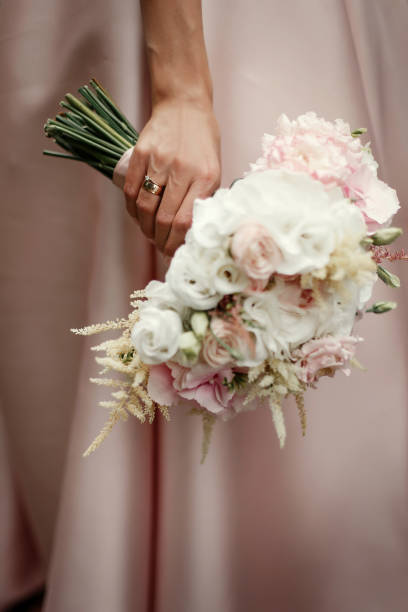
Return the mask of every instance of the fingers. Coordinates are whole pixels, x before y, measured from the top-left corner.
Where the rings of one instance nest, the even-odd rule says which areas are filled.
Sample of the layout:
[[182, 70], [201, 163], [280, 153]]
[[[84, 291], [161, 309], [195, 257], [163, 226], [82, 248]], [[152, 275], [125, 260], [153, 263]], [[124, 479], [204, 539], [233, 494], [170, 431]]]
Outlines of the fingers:
[[162, 250], [167, 255], [172, 256], [177, 248], [184, 242], [186, 234], [192, 223], [192, 216], [194, 200], [197, 198], [202, 198], [211, 196], [219, 185], [219, 181], [218, 174], [215, 173], [199, 181], [192, 183], [186, 194], [173, 219], [171, 229], [168, 235], [166, 244]]
[[[167, 144], [158, 143], [153, 129], [147, 126], [132, 153], [125, 179], [124, 191], [127, 209], [130, 215], [136, 219], [147, 238], [154, 240], [158, 248], [167, 255], [172, 255], [178, 246], [183, 243], [187, 231], [191, 224], [194, 198], [207, 197], [213, 193], [219, 185], [220, 170], [216, 153], [212, 150], [205, 156], [200, 153], [200, 159], [196, 159], [197, 153], [196, 149], [184, 151], [179, 155]], [[145, 189], [143, 185], [146, 174], [155, 183], [165, 188], [162, 194], [154, 194]], [[190, 146], [190, 139], [186, 142]]]
[[[162, 195], [156, 195], [146, 190], [143, 186], [145, 175], [143, 175], [143, 179], [136, 200], [136, 212], [138, 221], [143, 232], [148, 238], [153, 239], [155, 235], [155, 220], [156, 212], [160, 204]], [[154, 169], [149, 165], [146, 173], [153, 182], [161, 186], [165, 186], [164, 195], [167, 189], [166, 181], [167, 181], [167, 171], [158, 171]]]
[[170, 175], [162, 198], [156, 213], [155, 222], [155, 243], [160, 251], [164, 251], [166, 243], [172, 227], [173, 220], [183, 201], [188, 191], [190, 184], [190, 180], [177, 178], [173, 175]]
[[146, 155], [141, 147], [135, 146], [130, 159], [128, 169], [126, 174], [124, 187], [123, 189], [126, 201], [126, 207], [129, 214], [133, 217], [137, 219], [136, 199], [139, 192], [146, 173], [147, 162]]

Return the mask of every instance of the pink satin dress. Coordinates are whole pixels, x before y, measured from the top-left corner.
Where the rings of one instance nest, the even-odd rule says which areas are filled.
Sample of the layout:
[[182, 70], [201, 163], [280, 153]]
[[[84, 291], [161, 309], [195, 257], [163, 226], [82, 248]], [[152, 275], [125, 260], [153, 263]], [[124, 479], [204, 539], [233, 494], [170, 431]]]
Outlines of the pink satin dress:
[[[357, 330], [366, 340], [357, 355], [368, 371], [324, 381], [317, 392], [307, 394], [308, 432], [302, 439], [294, 404], [285, 405], [289, 440], [281, 452], [268, 410], [260, 410], [217, 425], [206, 464], [200, 465], [201, 421], [182, 410], [173, 410], [171, 423], [141, 424], [134, 419], [119, 424], [101, 448], [87, 460], [80, 455], [105, 421], [106, 413], [96, 405], [108, 392], [87, 382], [99, 370], [89, 350], [92, 341], [72, 336], [69, 329], [127, 314], [129, 293], [161, 273], [160, 259], [126, 214], [122, 192], [85, 165], [42, 157], [42, 149], [51, 147], [41, 131], [45, 119], [55, 114], [60, 98], [94, 76], [106, 86], [136, 126], [142, 127], [149, 115], [149, 87], [143, 50], [138, 1], [10, 0], [0, 4], [1, 209], [0, 266], [1, 299], [0, 402], [0, 611], [47, 585], [43, 612], [406, 612], [408, 598], [407, 503], [407, 335], [408, 267], [394, 265], [402, 280], [398, 310], [382, 317], [367, 316]], [[396, 224], [408, 227], [408, 132], [407, 109], [408, 5], [406, 0], [204, 0], [203, 5], [206, 38], [215, 94], [215, 108], [222, 134], [223, 186], [228, 186], [259, 154], [262, 133], [271, 131], [280, 112], [292, 117], [312, 109], [329, 120], [341, 116], [354, 127], [366, 126], [384, 179], [397, 189], [402, 206]], [[375, 299], [395, 299], [394, 290], [378, 285]]]

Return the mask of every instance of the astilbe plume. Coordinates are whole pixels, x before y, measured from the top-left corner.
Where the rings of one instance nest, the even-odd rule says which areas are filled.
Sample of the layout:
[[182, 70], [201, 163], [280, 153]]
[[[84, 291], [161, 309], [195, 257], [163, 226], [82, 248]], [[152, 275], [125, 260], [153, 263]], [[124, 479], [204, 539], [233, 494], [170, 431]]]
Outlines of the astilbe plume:
[[371, 252], [373, 260], [378, 264], [384, 261], [390, 261], [388, 262], [399, 261], [408, 261], [408, 252], [402, 248], [396, 251], [392, 251], [385, 246], [371, 246]]
[[[91, 325], [80, 329], [71, 329], [73, 333], [80, 335], [91, 335], [119, 329], [123, 330], [120, 337], [105, 341], [98, 345], [93, 347], [92, 350], [106, 353], [103, 357], [96, 356], [95, 361], [103, 367], [99, 378], [90, 378], [91, 382], [112, 388], [112, 399], [107, 401], [100, 401], [99, 405], [110, 410], [108, 419], [101, 431], [84, 453], [86, 457], [99, 447], [112, 430], [116, 423], [121, 420], [126, 421], [129, 415], [135, 416], [142, 422], [148, 421], [152, 423], [158, 409], [168, 421], [169, 415], [167, 407], [159, 405], [150, 398], [147, 389], [149, 374], [148, 366], [142, 363], [133, 346], [130, 339], [131, 329], [138, 319], [138, 301], [145, 298], [144, 291], [139, 291], [130, 296], [136, 300], [131, 303], [134, 309], [129, 315], [127, 319], [119, 319], [100, 324]], [[109, 372], [113, 373], [113, 377], [102, 377]]]

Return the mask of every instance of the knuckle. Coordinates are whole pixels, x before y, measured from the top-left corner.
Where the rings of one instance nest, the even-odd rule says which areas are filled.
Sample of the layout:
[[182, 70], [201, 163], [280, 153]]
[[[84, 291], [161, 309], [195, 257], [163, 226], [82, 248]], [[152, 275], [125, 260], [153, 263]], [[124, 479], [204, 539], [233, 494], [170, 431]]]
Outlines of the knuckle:
[[143, 160], [149, 155], [149, 151], [148, 147], [144, 144], [139, 142], [135, 147], [132, 156], [133, 156], [135, 160]]
[[172, 163], [172, 168], [173, 172], [178, 173], [182, 172], [186, 170], [186, 165], [185, 160], [181, 157], [177, 155], [173, 158]]
[[200, 180], [207, 185], [213, 186], [214, 185], [218, 183], [219, 183], [220, 175], [220, 169], [216, 166], [209, 166], [205, 171], [201, 173]]
[[167, 168], [171, 163], [171, 157], [168, 152], [155, 148], [150, 151], [150, 163], [152, 167], [155, 172], [159, 172]]
[[175, 227], [178, 232], [185, 234], [191, 226], [192, 222], [192, 214], [189, 214], [185, 213], [181, 216], [175, 218]]
[[152, 208], [151, 203], [143, 199], [139, 198], [136, 203], [138, 210], [142, 213], [148, 213], [152, 212]]
[[171, 226], [173, 219], [173, 215], [170, 214], [166, 212], [161, 212], [159, 211], [156, 216], [156, 224], [158, 228], [166, 228], [170, 226]]
[[131, 200], [135, 198], [137, 194], [136, 189], [136, 188], [133, 183], [129, 182], [125, 182], [123, 189], [126, 199], [130, 199]]
[[170, 244], [166, 244], [163, 249], [162, 251], [164, 255], [170, 257], [174, 254], [175, 248]]

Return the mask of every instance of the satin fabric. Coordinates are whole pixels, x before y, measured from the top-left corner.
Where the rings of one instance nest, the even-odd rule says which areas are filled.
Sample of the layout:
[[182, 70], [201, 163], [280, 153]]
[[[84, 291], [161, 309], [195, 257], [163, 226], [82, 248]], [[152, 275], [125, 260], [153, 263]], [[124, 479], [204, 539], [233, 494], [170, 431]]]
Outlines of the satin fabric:
[[[0, 607], [2, 611], [46, 582], [45, 612], [122, 612], [139, 611], [172, 612], [294, 612], [404, 612], [407, 599], [407, 361], [407, 329], [408, 271], [402, 264], [392, 267], [402, 278], [398, 310], [380, 319], [368, 315], [356, 331], [366, 339], [357, 356], [368, 370], [322, 382], [318, 391], [307, 393], [308, 432], [302, 440], [294, 404], [285, 405], [289, 433], [286, 448], [280, 452], [268, 410], [241, 415], [232, 422], [217, 424], [207, 462], [200, 467], [201, 423], [183, 410], [173, 410], [171, 423], [140, 424], [134, 419], [119, 425], [95, 455], [85, 460], [80, 455], [103, 424], [106, 414], [96, 404], [109, 393], [87, 382], [98, 371], [89, 348], [93, 341], [72, 336], [68, 329], [127, 314], [129, 293], [161, 274], [161, 260], [128, 217], [121, 192], [93, 170], [75, 163], [42, 157], [41, 150], [51, 146], [41, 131], [46, 118], [55, 114], [57, 101], [94, 75], [109, 90], [136, 126], [142, 127], [149, 115], [149, 94], [137, 0], [112, 1], [8, 0], [0, 5], [1, 210], [0, 267], [1, 291], [1, 437], [5, 440], [0, 467]], [[311, 109], [330, 120], [341, 116], [354, 127], [366, 126], [384, 179], [397, 189], [402, 205], [397, 224], [407, 227], [407, 82], [406, 75], [408, 8], [406, 0], [257, 0], [203, 0], [205, 33], [214, 85], [215, 108], [222, 132], [223, 186], [227, 186], [259, 155], [262, 132], [271, 131], [281, 111], [292, 117]], [[395, 291], [378, 285], [375, 299], [395, 299]]]

